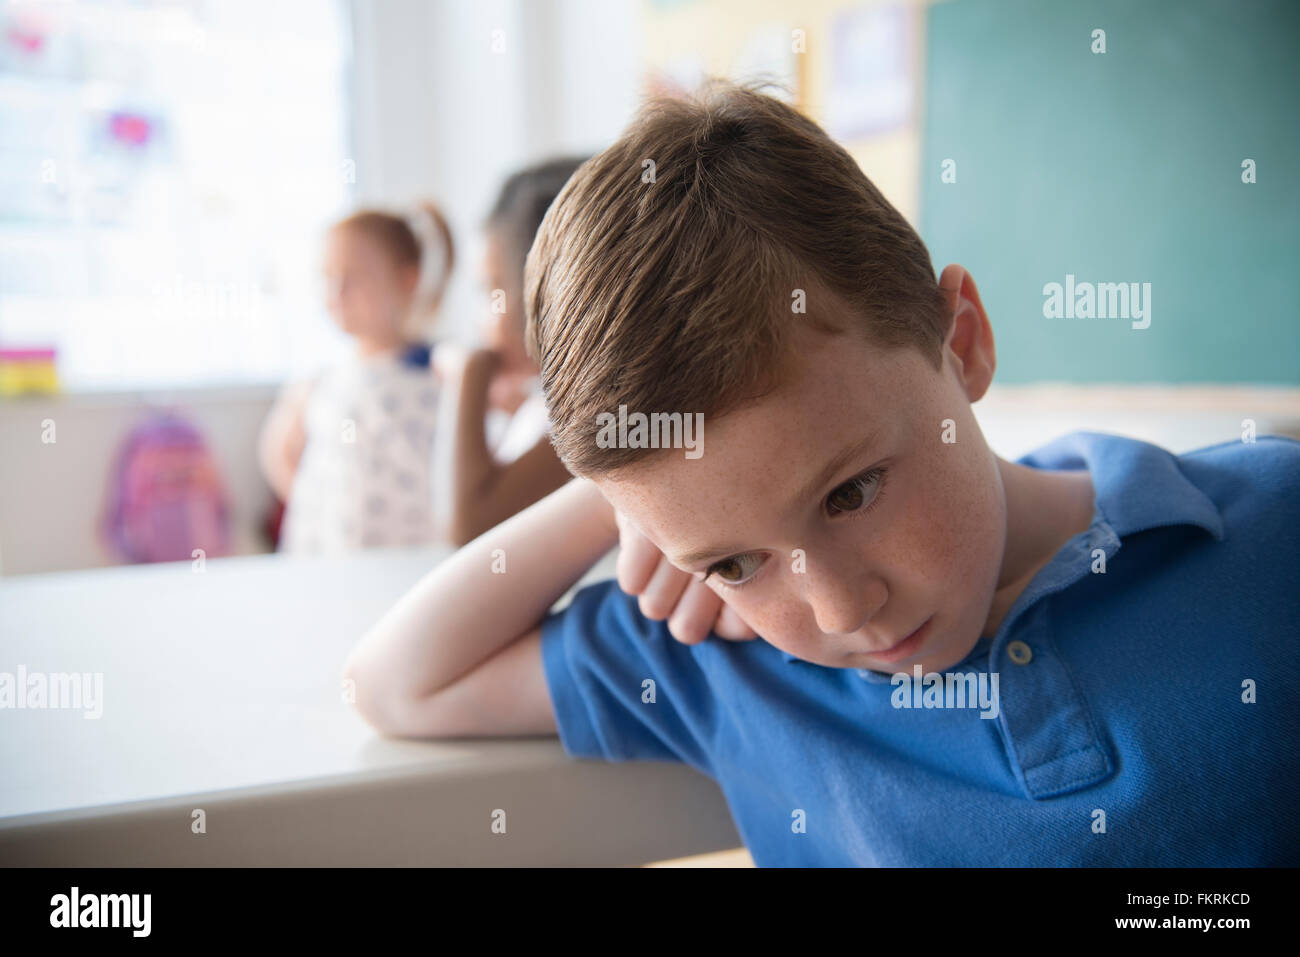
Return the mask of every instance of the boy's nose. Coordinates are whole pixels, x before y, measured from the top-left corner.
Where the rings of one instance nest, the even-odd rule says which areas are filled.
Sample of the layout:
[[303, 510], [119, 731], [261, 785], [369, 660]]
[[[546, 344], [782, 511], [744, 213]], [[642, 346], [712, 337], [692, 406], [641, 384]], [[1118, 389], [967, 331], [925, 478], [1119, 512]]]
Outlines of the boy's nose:
[[859, 575], [835, 575], [816, 569], [810, 564], [806, 573], [806, 597], [819, 630], [825, 634], [851, 634], [860, 630], [876, 615], [885, 598], [885, 587], [879, 580], [865, 581]]

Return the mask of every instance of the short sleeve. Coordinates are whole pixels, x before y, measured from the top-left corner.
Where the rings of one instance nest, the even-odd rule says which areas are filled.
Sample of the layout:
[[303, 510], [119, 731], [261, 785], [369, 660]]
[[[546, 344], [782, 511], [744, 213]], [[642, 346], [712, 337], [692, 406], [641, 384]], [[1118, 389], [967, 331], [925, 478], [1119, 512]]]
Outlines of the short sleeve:
[[547, 616], [541, 627], [541, 649], [544, 671], [561, 743], [568, 755], [618, 761], [636, 760], [683, 761], [712, 776], [713, 761], [701, 743], [712, 737], [704, 726], [712, 712], [708, 683], [692, 646], [683, 645], [672, 636], [664, 622], [644, 618], [634, 597], [624, 594], [612, 578], [578, 590], [569, 606]]

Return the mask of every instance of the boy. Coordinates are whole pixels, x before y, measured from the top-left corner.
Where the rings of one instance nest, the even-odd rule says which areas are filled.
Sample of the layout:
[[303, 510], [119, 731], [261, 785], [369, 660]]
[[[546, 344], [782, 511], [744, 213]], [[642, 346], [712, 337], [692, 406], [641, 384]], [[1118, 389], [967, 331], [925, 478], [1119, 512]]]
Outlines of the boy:
[[[539, 360], [557, 453], [578, 479], [472, 543], [434, 570], [365, 636], [347, 664], [362, 715], [387, 734], [416, 736], [553, 734], [573, 756], [685, 761], [717, 780], [757, 865], [1256, 865], [1300, 862], [1298, 660], [1287, 639], [1295, 636], [1300, 443], [1272, 436], [1176, 456], [1140, 440], [1073, 432], [1013, 464], [990, 452], [971, 411], [995, 373], [994, 337], [971, 275], [950, 265], [936, 282], [924, 244], [835, 142], [787, 105], [748, 89], [714, 83], [691, 101], [651, 101], [615, 145], [583, 165], [550, 208], [529, 258], [525, 291], [530, 349]], [[706, 440], [692, 452], [626, 429], [611, 443], [610, 415], [704, 414]], [[606, 582], [584, 588], [562, 612], [547, 610], [618, 538], [624, 528], [620, 578], [639, 599]]]

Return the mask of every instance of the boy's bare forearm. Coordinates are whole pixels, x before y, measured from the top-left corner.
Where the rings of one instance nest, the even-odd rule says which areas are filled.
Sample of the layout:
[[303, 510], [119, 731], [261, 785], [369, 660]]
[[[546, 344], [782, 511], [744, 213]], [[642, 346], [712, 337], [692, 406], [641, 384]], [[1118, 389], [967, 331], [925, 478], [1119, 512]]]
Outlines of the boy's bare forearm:
[[358, 693], [374, 700], [411, 700], [432, 694], [451, 684], [538, 624], [556, 600], [619, 541], [613, 510], [591, 481], [576, 479], [463, 547], [423, 577], [361, 640], [348, 659], [344, 674], [356, 680]]

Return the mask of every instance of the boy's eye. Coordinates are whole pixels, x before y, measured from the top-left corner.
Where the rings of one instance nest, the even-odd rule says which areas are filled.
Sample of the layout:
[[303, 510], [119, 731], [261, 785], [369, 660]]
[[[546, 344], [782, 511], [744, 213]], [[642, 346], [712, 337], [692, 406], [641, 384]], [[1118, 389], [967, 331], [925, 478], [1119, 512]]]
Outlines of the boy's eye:
[[715, 574], [726, 584], [734, 586], [742, 584], [755, 573], [761, 561], [757, 556], [745, 554], [731, 557], [716, 562], [707, 569], [705, 579]]
[[[827, 496], [826, 507], [829, 515], [869, 511], [878, 499], [886, 467], [877, 467], [840, 485]], [[762, 562], [761, 556], [745, 553], [720, 560], [709, 566], [702, 580], [707, 581], [709, 577], [716, 574], [726, 585], [733, 587], [743, 585], [756, 574]]]
[[870, 506], [879, 490], [883, 470], [875, 469], [842, 484], [831, 492], [826, 499], [828, 512], [832, 514], [857, 511]]

